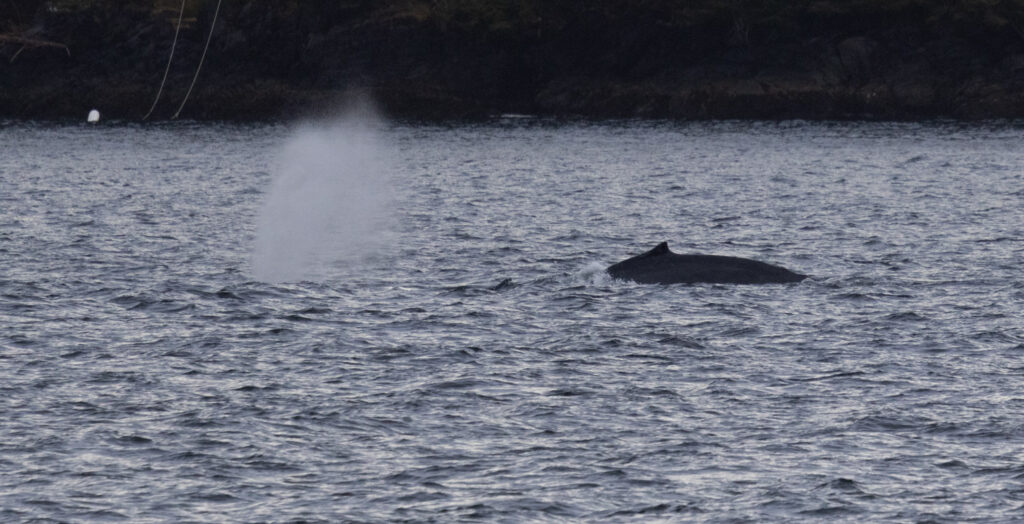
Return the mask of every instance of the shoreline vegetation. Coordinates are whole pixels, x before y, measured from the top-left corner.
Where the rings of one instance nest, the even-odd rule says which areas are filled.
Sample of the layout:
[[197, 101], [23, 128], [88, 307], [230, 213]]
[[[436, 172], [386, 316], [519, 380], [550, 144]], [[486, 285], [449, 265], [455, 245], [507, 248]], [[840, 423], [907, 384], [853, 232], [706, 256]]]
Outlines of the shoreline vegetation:
[[[604, 118], [730, 119], [853, 119], [886, 120], [1024, 118], [1024, 0], [689, 0], [220, 0], [189, 0], [166, 83], [151, 119], [169, 119], [184, 99], [213, 25], [212, 39], [195, 88], [181, 118], [242, 120], [307, 118], [328, 112], [354, 93], [369, 95], [388, 116], [436, 119], [466, 119], [507, 113]], [[107, 118], [141, 120], [153, 104], [163, 78], [178, 21], [180, 0], [0, 0], [0, 118], [81, 118], [94, 107]]]

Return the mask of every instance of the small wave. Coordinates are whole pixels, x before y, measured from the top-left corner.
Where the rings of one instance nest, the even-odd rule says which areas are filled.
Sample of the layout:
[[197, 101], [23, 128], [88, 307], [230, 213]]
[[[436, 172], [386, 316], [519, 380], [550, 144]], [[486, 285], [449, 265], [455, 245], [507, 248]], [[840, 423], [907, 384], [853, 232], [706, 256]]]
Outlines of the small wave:
[[970, 466], [961, 460], [954, 459], [952, 460], [946, 461], [935, 464], [935, 466], [944, 469], [970, 469]]
[[152, 439], [138, 435], [126, 435], [117, 438], [116, 440], [117, 442], [129, 445], [141, 445], [148, 444], [152, 443]]
[[885, 317], [886, 320], [906, 322], [918, 322], [927, 320], [927, 318], [915, 312], [903, 312], [890, 314]]
[[464, 284], [445, 287], [443, 294], [448, 295], [452, 295], [466, 297], [472, 297], [484, 295], [503, 290], [512, 287], [511, 279], [505, 279], [495, 285], [488, 286], [486, 285], [478, 285]]
[[328, 308], [311, 306], [306, 308], [299, 311], [300, 314], [323, 314], [330, 313], [333, 311]]
[[861, 376], [865, 375], [865, 373], [861, 371], [850, 371], [848, 372], [838, 372], [824, 375], [805, 378], [794, 379], [801, 382], [813, 382], [838, 378]]
[[130, 310], [163, 313], [175, 313], [194, 310], [198, 307], [194, 304], [170, 299], [162, 299], [160, 300], [147, 302], [142, 300], [137, 304], [127, 308]]
[[611, 519], [638, 517], [654, 517], [660, 515], [676, 513], [704, 513], [705, 511], [695, 505], [691, 505], [687, 503], [677, 504], [662, 503], [652, 505], [640, 506], [632, 508], [621, 509], [605, 513], [601, 516]]
[[752, 326], [735, 326], [724, 330], [719, 333], [719, 336], [724, 337], [743, 337], [757, 335], [762, 331], [758, 327]]
[[691, 349], [703, 349], [706, 347], [699, 341], [690, 337], [682, 336], [673, 335], [660, 339], [657, 343], [673, 346]]
[[511, 278], [505, 278], [500, 282], [490, 288], [493, 291], [499, 291], [512, 288], [516, 286]]
[[877, 301], [874, 297], [863, 293], [855, 292], [847, 292], [845, 293], [841, 293], [835, 296], [835, 298], [843, 299], [847, 300], [866, 301]]
[[815, 509], [802, 511], [798, 514], [817, 517], [836, 516], [848, 514], [856, 514], [860, 512], [856, 509], [851, 507], [826, 505]]
[[859, 484], [854, 480], [848, 478], [844, 478], [840, 477], [818, 486], [819, 489], [832, 490], [845, 493], [854, 493], [858, 494], [863, 492]]
[[863, 417], [853, 422], [850, 428], [852, 431], [875, 432], [886, 432], [917, 431], [926, 430], [934, 425], [934, 421], [920, 416], [889, 414], [876, 414]]

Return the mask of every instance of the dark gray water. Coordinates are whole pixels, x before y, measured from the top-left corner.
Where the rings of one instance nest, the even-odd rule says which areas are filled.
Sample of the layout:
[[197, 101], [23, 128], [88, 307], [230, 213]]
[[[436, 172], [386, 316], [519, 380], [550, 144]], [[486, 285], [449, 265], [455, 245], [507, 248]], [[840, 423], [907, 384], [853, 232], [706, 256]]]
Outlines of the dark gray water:
[[[0, 520], [89, 522], [396, 521], [926, 521], [1024, 521], [1024, 128], [1012, 125], [743, 123], [659, 124], [564, 124], [502, 119], [489, 125], [442, 127], [381, 124], [300, 130], [282, 126], [162, 125], [65, 126], [5, 123], [0, 131]], [[747, 256], [814, 276], [801, 284], [757, 286], [643, 286], [609, 280], [599, 269], [667, 239], [675, 251]]]

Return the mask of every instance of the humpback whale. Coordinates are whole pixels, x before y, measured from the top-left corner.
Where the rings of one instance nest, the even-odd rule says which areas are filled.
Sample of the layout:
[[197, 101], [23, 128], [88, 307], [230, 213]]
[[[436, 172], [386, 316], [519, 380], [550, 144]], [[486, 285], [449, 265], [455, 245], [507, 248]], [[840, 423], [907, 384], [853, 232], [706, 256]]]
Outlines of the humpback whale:
[[736, 257], [693, 254], [675, 254], [669, 248], [667, 242], [662, 242], [649, 251], [610, 266], [606, 270], [613, 278], [646, 284], [703, 283], [748, 284], [789, 283], [803, 281], [807, 276], [793, 272], [781, 267], [754, 260]]

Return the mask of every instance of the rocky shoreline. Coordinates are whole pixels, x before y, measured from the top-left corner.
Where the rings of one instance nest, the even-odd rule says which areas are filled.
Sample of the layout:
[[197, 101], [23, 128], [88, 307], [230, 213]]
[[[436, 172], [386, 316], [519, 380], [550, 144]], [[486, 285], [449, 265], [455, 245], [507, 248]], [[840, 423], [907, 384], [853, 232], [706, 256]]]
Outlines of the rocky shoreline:
[[[328, 112], [353, 93], [369, 94], [389, 116], [437, 119], [477, 118], [506, 113], [607, 118], [734, 119], [866, 119], [887, 120], [1024, 118], [1024, 34], [1013, 19], [974, 28], [968, 20], [915, 20], [912, 12], [893, 19], [893, 13], [802, 12], [792, 16], [801, 23], [784, 30], [738, 14], [672, 22], [664, 12], [581, 12], [504, 24], [501, 20], [444, 18], [427, 11], [351, 7], [331, 13], [289, 11], [261, 2], [226, 2], [218, 15], [207, 57], [181, 118], [243, 120], [304, 118]], [[93, 107], [109, 118], [139, 120], [148, 112], [160, 85], [175, 30], [177, 12], [91, 7], [39, 12], [30, 25], [0, 41], [0, 118], [81, 119]], [[168, 119], [184, 99], [213, 21], [214, 3], [208, 2], [183, 26], [166, 86], [152, 118]]]

